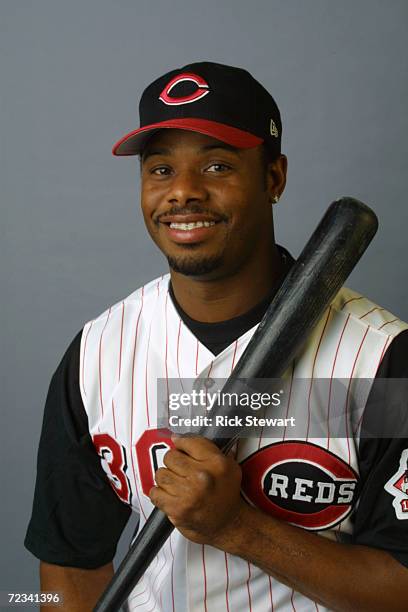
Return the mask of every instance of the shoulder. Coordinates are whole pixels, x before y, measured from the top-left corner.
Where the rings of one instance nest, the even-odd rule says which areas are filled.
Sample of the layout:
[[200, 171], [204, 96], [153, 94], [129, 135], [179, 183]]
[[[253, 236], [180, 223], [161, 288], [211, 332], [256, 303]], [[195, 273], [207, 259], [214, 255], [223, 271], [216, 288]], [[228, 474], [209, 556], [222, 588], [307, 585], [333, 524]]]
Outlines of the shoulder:
[[401, 320], [396, 316], [364, 296], [343, 286], [338, 292], [306, 343], [298, 361], [298, 376], [310, 377], [310, 372], [318, 373], [319, 378], [374, 378], [378, 368], [388, 348], [401, 333], [408, 329], [408, 324]]
[[405, 330], [408, 330], [408, 324], [389, 311], [375, 303], [368, 298], [344, 286], [338, 293], [331, 305], [331, 307], [335, 315], [346, 317], [351, 320], [354, 324], [379, 336], [385, 338], [391, 338], [395, 337]]
[[95, 385], [103, 375], [104, 380], [113, 380], [114, 372], [121, 371], [125, 364], [131, 364], [135, 357], [136, 346], [138, 351], [144, 354], [149, 346], [150, 332], [152, 325], [160, 337], [161, 332], [156, 330], [162, 327], [167, 301], [169, 279], [170, 275], [166, 274], [153, 280], [136, 290], [126, 297], [111, 306], [95, 318], [87, 322], [82, 331], [79, 362], [80, 378], [80, 386], [83, 398], [89, 397], [91, 389], [96, 390]]
[[91, 331], [89, 330], [102, 332], [108, 321], [110, 330], [118, 328], [122, 328], [124, 317], [130, 318], [134, 315], [138, 316], [143, 311], [144, 315], [152, 311], [153, 304], [157, 301], [157, 297], [167, 292], [170, 275], [166, 274], [152, 280], [134, 291], [130, 294], [109, 307], [96, 317], [88, 321], [84, 326], [82, 333], [82, 339]]

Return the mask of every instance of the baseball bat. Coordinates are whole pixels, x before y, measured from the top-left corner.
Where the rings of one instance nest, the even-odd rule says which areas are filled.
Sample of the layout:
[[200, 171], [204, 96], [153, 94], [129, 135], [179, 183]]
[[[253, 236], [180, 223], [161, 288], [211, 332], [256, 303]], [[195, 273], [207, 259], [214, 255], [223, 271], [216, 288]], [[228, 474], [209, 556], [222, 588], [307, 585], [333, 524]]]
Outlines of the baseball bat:
[[[378, 219], [369, 207], [356, 199], [344, 197], [331, 204], [297, 260], [288, 273], [229, 378], [222, 389], [222, 393], [231, 393], [242, 388], [240, 379], [279, 378], [286, 370], [303, 346], [311, 332], [326, 310], [370, 243], [378, 228]], [[155, 507], [97, 604], [93, 612], [117, 612], [171, 533], [174, 528], [163, 512]], [[226, 441], [221, 428], [212, 427], [210, 431], [203, 428], [200, 434], [210, 439], [225, 452], [239, 436], [239, 429]], [[213, 407], [212, 414], [228, 414], [223, 405]]]

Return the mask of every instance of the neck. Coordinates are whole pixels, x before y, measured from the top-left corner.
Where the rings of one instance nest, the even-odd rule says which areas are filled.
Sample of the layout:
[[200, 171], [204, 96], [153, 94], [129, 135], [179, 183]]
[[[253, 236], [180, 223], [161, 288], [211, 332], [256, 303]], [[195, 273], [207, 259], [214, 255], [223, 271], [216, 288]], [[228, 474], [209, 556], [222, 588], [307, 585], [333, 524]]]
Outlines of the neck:
[[280, 254], [275, 244], [271, 251], [258, 262], [227, 276], [209, 280], [199, 279], [182, 275], [171, 270], [171, 281], [176, 300], [189, 317], [195, 320], [209, 323], [223, 321], [245, 314], [265, 298], [270, 292], [282, 273], [282, 264]]

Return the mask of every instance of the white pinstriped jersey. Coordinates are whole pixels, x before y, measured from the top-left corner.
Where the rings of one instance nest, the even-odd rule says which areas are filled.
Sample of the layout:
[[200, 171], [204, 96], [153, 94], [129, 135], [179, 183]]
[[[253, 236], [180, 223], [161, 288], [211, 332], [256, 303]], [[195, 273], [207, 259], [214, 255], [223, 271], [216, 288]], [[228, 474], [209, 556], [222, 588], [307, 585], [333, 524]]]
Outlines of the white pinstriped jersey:
[[[102, 464], [120, 498], [139, 512], [141, 528], [153, 507], [146, 493], [152, 485], [153, 468], [149, 451], [155, 435], [157, 378], [227, 378], [246, 347], [256, 327], [251, 329], [215, 357], [181, 321], [168, 293], [169, 274], [144, 286], [85, 326], [82, 334], [80, 366], [80, 389], [94, 444], [102, 458]], [[343, 489], [343, 501], [350, 501], [352, 484], [358, 477], [358, 420], [349, 422], [349, 437], [331, 439], [329, 429], [324, 437], [309, 438], [310, 415], [318, 415], [323, 422], [330, 409], [330, 401], [313, 394], [313, 380], [319, 378], [350, 380], [350, 389], [358, 378], [374, 379], [381, 360], [392, 339], [408, 326], [383, 309], [349, 289], [343, 288], [323, 316], [296, 362], [285, 374], [287, 379], [306, 378], [311, 380], [308, 405], [290, 396], [284, 408], [286, 417], [294, 416], [305, 424], [304, 435], [294, 440], [286, 430], [281, 439], [251, 438], [239, 440], [236, 459], [241, 462], [248, 487], [247, 498], [256, 503], [257, 491], [251, 489], [250, 475], [258, 469], [254, 457], [293, 452], [313, 464], [311, 457], [319, 457], [350, 486]], [[280, 583], [246, 561], [208, 546], [191, 543], [175, 530], [129, 598], [129, 609], [141, 612], [198, 612], [292, 610], [326, 610], [303, 595]], [[313, 529], [325, 537], [336, 539], [337, 535], [351, 533], [350, 506], [344, 513], [330, 507], [320, 523], [306, 517], [300, 526]], [[284, 518], [296, 524], [289, 509], [281, 508]]]

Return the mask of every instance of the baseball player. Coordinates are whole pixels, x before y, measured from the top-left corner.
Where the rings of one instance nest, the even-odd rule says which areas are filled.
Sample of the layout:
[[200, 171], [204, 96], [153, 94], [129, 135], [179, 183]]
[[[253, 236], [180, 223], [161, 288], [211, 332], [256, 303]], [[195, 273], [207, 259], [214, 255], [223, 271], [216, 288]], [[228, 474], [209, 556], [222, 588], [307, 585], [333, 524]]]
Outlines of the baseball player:
[[[143, 93], [140, 104], [140, 127], [122, 138], [113, 149], [115, 155], [140, 155], [141, 167], [141, 206], [148, 233], [168, 260], [170, 272], [138, 289], [86, 324], [73, 340], [52, 378], [46, 403], [39, 452], [33, 512], [25, 540], [26, 547], [41, 560], [41, 589], [63, 591], [66, 610], [91, 610], [113, 574], [112, 561], [122, 531], [132, 511], [138, 513], [140, 529], [155, 505], [164, 511], [176, 528], [128, 599], [127, 609], [142, 612], [248, 612], [318, 610], [404, 610], [408, 599], [408, 494], [402, 486], [408, 455], [408, 439], [372, 438], [360, 435], [378, 406], [371, 400], [373, 386], [382, 378], [408, 377], [408, 325], [359, 294], [343, 287], [323, 316], [302, 351], [283, 377], [291, 390], [280, 409], [301, 426], [294, 436], [288, 426], [273, 437], [263, 434], [241, 440], [227, 457], [205, 438], [163, 435], [158, 429], [157, 380], [224, 379], [229, 376], [294, 260], [286, 250], [275, 243], [272, 207], [285, 189], [286, 159], [281, 152], [282, 127], [279, 111], [271, 95], [245, 70], [205, 61], [174, 70], [154, 81]], [[369, 382], [360, 413], [344, 410], [344, 436], [333, 435], [330, 417], [336, 399], [331, 382], [342, 378], [348, 394], [361, 379]], [[296, 380], [309, 380], [308, 396], [296, 393]], [[319, 378], [330, 382], [328, 395], [315, 392]], [[325, 426], [317, 437], [312, 428], [316, 420]]]

